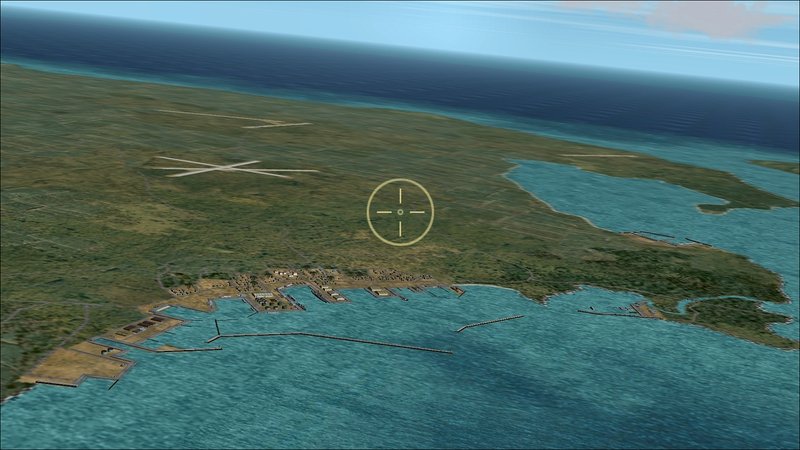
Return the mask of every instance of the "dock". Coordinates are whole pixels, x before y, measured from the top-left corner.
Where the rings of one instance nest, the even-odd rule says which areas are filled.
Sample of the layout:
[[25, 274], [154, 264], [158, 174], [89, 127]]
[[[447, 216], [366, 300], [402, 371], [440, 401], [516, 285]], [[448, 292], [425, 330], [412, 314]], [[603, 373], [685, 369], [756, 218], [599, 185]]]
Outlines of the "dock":
[[110, 341], [118, 344], [131, 347], [140, 350], [152, 353], [167, 353], [190, 352], [211, 351], [215, 351], [222, 350], [222, 347], [204, 348], [190, 348], [184, 349], [180, 348], [168, 349], [162, 349], [162, 350], [145, 347], [137, 344], [132, 343], [128, 343], [107, 338], [104, 338]]
[[675, 236], [661, 233], [639, 230], [632, 233], [640, 234], [642, 233], [647, 234], [664, 237], [673, 239], [677, 239], [676, 238]]
[[214, 347], [212, 348], [190, 348], [184, 349], [180, 348], [170, 349], [154, 350], [154, 352], [159, 353], [169, 353], [192, 352], [215, 351], [223, 350], [221, 347]]
[[323, 302], [328, 303], [336, 303], [349, 302], [349, 300], [336, 290], [329, 286], [325, 285], [320, 286], [315, 283], [305, 283], [316, 297]]
[[253, 302], [251, 302], [247, 295], [241, 295], [241, 300], [252, 309], [252, 311], [257, 313], [259, 311], [256, 305], [255, 306]]
[[457, 297], [461, 297], [465, 292], [463, 289], [458, 286], [454, 285], [450, 285], [452, 286], [449, 286], [449, 289], [456, 293], [459, 296]]
[[[619, 234], [626, 235], [631, 235], [646, 239], [651, 241], [658, 242], [667, 242], [665, 241], [648, 236], [649, 235], [653, 236], [657, 236], [665, 238], [676, 239], [680, 239], [675, 236], [667, 234], [645, 231], [624, 231]], [[683, 237], [684, 240], [688, 242], [708, 247], [714, 247], [710, 244], [702, 241], [697, 240], [687, 237]], [[673, 243], [672, 245], [677, 245]]]
[[453, 352], [448, 350], [436, 349], [424, 347], [401, 344], [377, 341], [346, 337], [321, 334], [304, 332], [278, 332], [274, 333], [250, 333], [230, 334], [218, 335], [206, 340], [208, 344], [218, 339], [227, 338], [250, 337], [263, 337], [286, 336], [305, 336], [359, 343], [407, 349], [413, 350], [447, 354], [452, 354]]
[[651, 308], [646, 301], [635, 303], [630, 305], [634, 310], [640, 317], [645, 318], [664, 319], [663, 315], [657, 310]]
[[401, 299], [399, 300], [408, 301], [406, 297], [398, 293], [395, 289], [380, 287], [374, 287], [370, 286], [365, 288], [366, 291], [370, 293], [373, 297], [377, 298], [384, 299], [395, 297]]
[[300, 303], [291, 295], [284, 292], [285, 287], [282, 287], [275, 290], [281, 297], [287, 301], [292, 305], [298, 310], [304, 311], [307, 309]]
[[511, 320], [521, 318], [525, 315], [517, 315], [491, 320], [465, 325], [455, 331], [457, 334], [469, 328], [486, 325], [488, 324]]
[[601, 312], [597, 311], [589, 310], [578, 309], [577, 312], [588, 314], [604, 316], [630, 317], [633, 318], [640, 318], [643, 317], [637, 314], [623, 313]]
[[77, 388], [78, 386], [77, 384], [59, 383], [55, 382], [43, 381], [36, 380], [38, 381], [35, 381], [35, 384], [40, 384], [56, 386], [73, 388]]
[[604, 316], [630, 317], [634, 318], [657, 319], [664, 319], [664, 318], [660, 311], [651, 308], [645, 301], [631, 304], [630, 306], [635, 313], [626, 313], [604, 312], [590, 310], [578, 309], [577, 312], [588, 314]]
[[388, 290], [392, 295], [397, 297], [401, 300], [404, 301], [408, 301], [408, 298], [407, 298], [399, 293], [396, 289], [388, 289]]
[[690, 242], [705, 246], [710, 247], [713, 245], [686, 237], [684, 239]]

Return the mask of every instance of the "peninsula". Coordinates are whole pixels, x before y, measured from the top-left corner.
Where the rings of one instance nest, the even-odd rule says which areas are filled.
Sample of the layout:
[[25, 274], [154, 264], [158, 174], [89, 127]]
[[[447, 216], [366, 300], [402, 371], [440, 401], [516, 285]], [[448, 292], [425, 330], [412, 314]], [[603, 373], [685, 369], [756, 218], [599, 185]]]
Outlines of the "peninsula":
[[800, 174], [800, 163], [796, 162], [771, 161], [765, 160], [754, 160], [750, 163], [757, 165], [782, 171], [795, 174]]
[[[774, 302], [787, 302], [778, 276], [743, 257], [701, 244], [674, 246], [595, 228], [581, 218], [556, 212], [503, 176], [514, 167], [510, 160], [543, 160], [614, 176], [661, 180], [726, 200], [725, 205], [698, 205], [705, 214], [741, 208], [797, 207], [797, 202], [754, 188], [730, 173], [682, 164], [645, 155], [551, 139], [433, 115], [373, 108], [355, 108], [219, 91], [49, 73], [2, 65], [2, 260], [2, 396], [19, 391], [38, 361], [58, 348], [67, 349], [83, 341], [151, 319], [153, 305], [175, 302], [200, 308], [213, 296], [244, 294], [257, 311], [295, 310], [296, 305], [276, 294], [275, 270], [303, 273], [316, 269], [333, 270], [355, 281], [362, 275], [369, 288], [382, 269], [436, 284], [484, 283], [514, 288], [534, 301], [584, 285], [640, 293], [651, 300], [667, 320], [687, 321], [752, 341], [781, 348], [798, 348], [797, 342], [772, 333], [767, 325], [787, 318], [758, 308], [758, 302], [720, 300], [698, 303], [687, 317], [675, 309], [682, 299], [739, 296]], [[427, 237], [417, 245], [395, 248], [384, 245], [371, 234], [363, 214], [369, 193], [382, 182], [400, 175], [424, 184], [436, 201], [436, 221]], [[177, 177], [157, 168], [161, 156], [208, 163], [212, 169], [189, 168], [193, 175]], [[266, 169], [229, 170], [248, 161], [261, 161], [272, 169], [309, 169], [286, 178], [255, 173]], [[336, 279], [316, 282], [323, 297], [335, 302]], [[266, 125], [304, 124], [300, 126], [253, 127], [254, 121], [239, 118], [257, 118]], [[97, 369], [115, 377], [116, 366]], [[80, 347], [88, 354], [106, 348]], [[586, 157], [612, 154], [636, 157]], [[388, 281], [375, 288], [399, 286]]]

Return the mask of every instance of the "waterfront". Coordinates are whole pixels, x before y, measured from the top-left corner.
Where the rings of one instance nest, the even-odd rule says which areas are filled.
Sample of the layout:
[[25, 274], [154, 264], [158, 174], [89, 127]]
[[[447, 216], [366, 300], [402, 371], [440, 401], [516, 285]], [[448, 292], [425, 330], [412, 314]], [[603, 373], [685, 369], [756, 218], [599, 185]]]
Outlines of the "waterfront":
[[[684, 237], [705, 242], [722, 249], [745, 256], [757, 263], [781, 275], [784, 281], [784, 290], [793, 302], [785, 304], [765, 304], [764, 309], [793, 317], [793, 323], [773, 325], [773, 329], [780, 334], [796, 340], [800, 339], [800, 283], [797, 251], [800, 246], [800, 210], [796, 208], [779, 208], [770, 210], [738, 209], [721, 215], [700, 213], [695, 205], [703, 203], [722, 203], [717, 199], [685, 188], [651, 180], [623, 179], [585, 171], [572, 166], [533, 161], [516, 161], [520, 165], [507, 176], [556, 210], [585, 218], [597, 227], [620, 232], [647, 230], [678, 238], [672, 239], [656, 235], [652, 237], [676, 243], [688, 243]], [[738, 167], [737, 175], [750, 179], [761, 188], [797, 198], [797, 176], [773, 170], [768, 182], [757, 182], [767, 178], [762, 169], [751, 164], [753, 174], [748, 177], [743, 169], [748, 158], [755, 158], [759, 152], [741, 153], [718, 151], [718, 167]], [[707, 151], [701, 158], [709, 162], [714, 153]], [[681, 152], [676, 152], [675, 158], [681, 157]]]
[[[182, 447], [621, 447], [793, 447], [798, 441], [798, 353], [768, 348], [705, 329], [660, 321], [578, 314], [577, 310], [590, 307], [607, 310], [645, 300], [635, 294], [610, 292], [588, 287], [575, 293], [553, 296], [546, 307], [530, 302], [511, 290], [468, 285], [462, 299], [444, 290], [398, 291], [405, 298], [375, 298], [365, 291], [344, 291], [352, 303], [324, 304], [303, 287], [291, 292], [308, 310], [256, 315], [240, 300], [223, 300], [212, 314], [172, 307], [165, 311], [191, 321], [143, 343], [150, 348], [193, 348], [222, 345], [222, 351], [182, 353], [132, 350], [125, 355], [138, 363], [110, 390], [111, 381], [91, 379], [75, 389], [39, 386], [2, 406], [2, 447]], [[748, 257], [783, 275], [792, 304], [766, 306], [797, 317], [797, 208], [767, 211], [735, 210], [720, 216], [702, 215], [693, 205], [719, 200], [664, 183], [599, 176], [567, 166], [522, 161], [509, 177], [558, 210], [588, 218], [598, 226], [618, 231], [640, 228], [694, 238]], [[632, 145], [605, 128], [594, 133], [589, 126], [561, 124], [552, 132], [530, 116], [524, 125], [465, 112], [457, 116], [579, 141], [602, 142], [607, 146], [655, 154], [663, 158], [726, 170], [755, 185], [797, 200], [797, 176], [747, 164], [748, 158], [796, 160], [796, 136], [751, 132], [760, 125], [741, 128], [732, 139], [743, 144], [765, 143], [781, 150], [769, 154], [709, 144], [678, 144], [675, 136], [644, 136]], [[122, 74], [167, 82], [187, 79], [217, 87], [267, 93], [286, 87], [286, 95], [376, 105], [380, 100], [351, 100], [361, 94], [381, 94], [381, 82], [390, 91], [384, 107], [397, 100], [418, 101], [437, 89], [404, 90], [372, 72], [361, 73], [350, 88], [367, 80], [369, 89], [333, 97], [312, 79], [290, 86], [238, 83], [210, 70], [203, 78], [163, 72], [166, 66], [150, 63], [149, 71]], [[545, 99], [532, 108], [580, 122], [581, 114], [617, 117], [614, 105], [574, 108], [579, 96], [567, 89], [553, 90], [556, 106]], [[688, 122], [642, 123], [640, 128], [682, 133], [707, 118], [705, 104], [692, 101]], [[225, 334], [296, 333], [291, 335], [207, 341], [220, 331]], [[621, 115], [651, 117], [652, 97]], [[461, 93], [437, 93], [474, 107], [480, 104], [462, 87]], [[53, 51], [54, 64], [90, 54], [77, 47], [69, 54]], [[520, 318], [454, 333], [466, 325], [491, 321], [503, 316]], [[444, 350], [454, 354], [413, 351], [365, 342]], [[724, 135], [727, 121], [718, 121], [703, 137]], [[798, 323], [774, 327], [785, 336], [797, 337]], [[796, 128], [791, 115], [781, 115], [784, 130]], [[322, 336], [346, 336], [350, 342], [313, 338]], [[126, 72], [125, 61], [119, 62], [112, 71]], [[449, 106], [436, 103], [414, 107], [421, 109]], [[767, 110], [783, 111], [780, 106], [761, 104]], [[686, 113], [673, 104], [673, 117]], [[287, 75], [302, 69], [287, 66]], [[330, 78], [335, 85], [348, 77]]]
[[[223, 333], [282, 331], [308, 331], [453, 350], [451, 355], [301, 337], [224, 339], [222, 351], [187, 354], [159, 354], [133, 350], [129, 354], [138, 364], [109, 392], [109, 381], [89, 380], [75, 390], [42, 385], [2, 406], [3, 447], [315, 447], [507, 447], [518, 446], [571, 447], [792, 447], [798, 438], [798, 354], [757, 345], [701, 328], [661, 321], [595, 316], [577, 313], [577, 307], [630, 304], [642, 297], [590, 288], [552, 298], [546, 307], [529, 301], [510, 290], [469, 285], [461, 298], [446, 290], [402, 291], [409, 300], [377, 299], [363, 290], [345, 291], [353, 303], [321, 303], [307, 288], [295, 288], [291, 294], [308, 307], [306, 312], [250, 315], [252, 310], [240, 300], [222, 300], [213, 314], [176, 308], [166, 310], [191, 322], [148, 341], [147, 346], [201, 347], [215, 332], [213, 318], [218, 320]], [[455, 329], [468, 323], [518, 314], [526, 317], [454, 333]]]

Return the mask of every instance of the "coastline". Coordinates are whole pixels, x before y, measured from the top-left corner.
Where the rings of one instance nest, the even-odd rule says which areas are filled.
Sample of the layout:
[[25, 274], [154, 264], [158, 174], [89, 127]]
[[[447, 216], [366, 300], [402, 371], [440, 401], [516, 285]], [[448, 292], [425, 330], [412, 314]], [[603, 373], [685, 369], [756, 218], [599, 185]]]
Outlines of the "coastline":
[[[184, 319], [162, 313], [165, 307], [177, 307], [202, 313], [209, 314], [218, 310], [217, 301], [242, 301], [252, 307], [242, 296], [227, 296], [208, 300], [210, 310], [201, 310], [175, 303], [167, 303], [163, 302], [150, 310], [151, 315], [159, 315], [178, 321], [176, 324], [149, 336], [141, 342], [129, 343], [115, 340], [103, 335], [96, 336], [83, 341], [116, 349], [119, 353], [105, 358], [122, 361], [129, 365], [117, 376], [113, 377], [96, 376], [83, 374], [70, 387], [77, 388], [86, 380], [91, 378], [105, 380], [112, 382], [109, 389], [131, 371], [137, 363], [136, 359], [123, 357], [135, 349], [144, 350], [141, 345], [171, 330], [191, 323], [192, 319]], [[545, 308], [553, 298], [570, 295], [590, 288], [612, 293], [637, 295], [651, 307], [659, 311], [647, 297], [640, 293], [628, 290], [612, 290], [589, 284], [581, 284], [578, 288], [552, 294], [545, 297], [540, 303]], [[738, 296], [723, 296], [715, 298], [684, 299], [680, 303], [678, 312], [684, 316], [688, 313], [686, 309], [689, 305], [706, 300], [733, 298], [757, 302], [760, 309], [765, 302], [750, 298]], [[477, 283], [456, 283], [451, 286], [462, 287], [483, 287], [514, 292], [518, 296], [528, 301], [536, 301], [525, 296], [516, 289], [495, 284]], [[38, 380], [22, 390], [3, 399], [0, 404], [5, 404], [33, 389], [37, 384], [60, 385], [67, 386], [60, 383]], [[166, 344], [161, 347], [171, 347], [167, 349], [148, 349], [154, 353], [168, 353], [194, 351], [198, 349], [185, 349]], [[727, 335], [727, 333], [711, 329], [702, 325], [681, 321], [660, 319], [680, 325], [690, 325], [716, 333]], [[313, 286], [307, 282], [288, 285], [294, 287], [303, 286], [313, 291]], [[421, 290], [438, 289], [444, 287], [440, 285], [422, 286]], [[751, 340], [738, 337], [733, 337], [758, 346], [765, 346]], [[769, 347], [791, 353], [799, 349], [788, 348]], [[200, 348], [204, 350], [222, 350], [222, 348]], [[391, 290], [398, 289], [398, 287], [392, 286], [385, 288]], [[786, 323], [790, 323], [796, 319], [789, 317]], [[114, 343], [110, 345], [99, 340], [104, 340]], [[341, 288], [346, 290], [366, 288]], [[255, 313], [269, 313], [266, 311], [258, 311]], [[302, 313], [306, 311], [299, 310], [294, 313]]]
[[[551, 205], [536, 197], [532, 194], [526, 190], [518, 183], [512, 179], [511, 180], [508, 176], [514, 169], [520, 166], [517, 164], [503, 174], [504, 179], [518, 185], [517, 187], [535, 198], [539, 201], [546, 205], [551, 211], [557, 212], [560, 214], [565, 214], [581, 218], [588, 224], [594, 228], [601, 229], [610, 233], [619, 234], [610, 230], [604, 229], [596, 226], [588, 219], [584, 217], [577, 215], [570, 214], [555, 210]], [[791, 300], [787, 295], [784, 289], [781, 289], [782, 294], [788, 299], [790, 304]], [[250, 92], [246, 92], [246, 94], [251, 95], [258, 95]], [[508, 288], [508, 289], [516, 290], [512, 288]], [[211, 306], [215, 306], [213, 302]], [[559, 293], [553, 295], [559, 295]], [[196, 87], [194, 86], [188, 86], [191, 87]]]
[[[171, 300], [152, 303], [145, 308], [140, 308], [145, 314], [139, 319], [128, 326], [138, 323], [149, 317], [161, 317], [175, 322], [166, 327], [147, 334], [143, 339], [135, 339], [130, 342], [122, 341], [111, 336], [114, 331], [125, 327], [115, 327], [100, 335], [92, 337], [77, 344], [90, 343], [119, 351], [113, 355], [102, 355], [101, 358], [122, 362], [128, 365], [116, 376], [100, 376], [83, 373], [68, 384], [45, 377], [24, 383], [31, 384], [20, 391], [2, 399], [2, 404], [32, 389], [39, 384], [56, 385], [70, 387], [78, 387], [88, 378], [112, 381], [112, 386], [131, 370], [137, 361], [121, 357], [134, 349], [156, 353], [169, 353], [208, 350], [222, 350], [222, 348], [206, 348], [186, 349], [166, 344], [158, 348], [145, 348], [143, 344], [164, 334], [169, 331], [191, 323], [192, 319], [184, 319], [163, 313], [166, 309], [176, 307], [210, 315], [218, 310], [217, 303], [221, 301], [241, 301], [254, 311], [250, 314], [293, 313], [304, 313], [306, 308], [283, 311], [258, 310], [246, 298], [247, 293], [241, 292], [237, 295], [227, 295], [205, 299], [209, 309], [199, 309], [190, 304], [182, 304], [174, 293]], [[71, 347], [57, 347], [41, 357], [30, 370], [24, 374], [22, 378], [36, 378], [30, 374], [45, 365], [54, 352]], [[289, 287], [305, 286], [314, 293], [319, 289], [313, 281], [294, 281], [276, 289], [279, 293]], [[397, 289], [408, 287], [409, 282], [397, 284], [383, 287], [393, 294], [389, 297], [405, 298], [393, 292]], [[428, 283], [418, 288], [423, 290], [447, 287], [432, 279], [433, 283]], [[344, 286], [336, 290], [364, 289], [372, 293], [368, 288], [360, 286]], [[332, 302], [318, 296], [319, 300], [328, 303]]]
[[[478, 125], [509, 130], [562, 141], [599, 146], [608, 146], [561, 128], [575, 127], [571, 122], [550, 122], [539, 119], [527, 119], [523, 117], [486, 113], [476, 110], [466, 110], [429, 107], [408, 102], [354, 94], [343, 95], [331, 92], [307, 89], [292, 90], [269, 88], [248, 88], [224, 83], [212, 78], [205, 79], [198, 76], [185, 76], [175, 75], [166, 77], [139, 75], [79, 64], [54, 64], [36, 60], [16, 57], [0, 56], [0, 64], [13, 65], [40, 72], [124, 81], [147, 83], [169, 86], [204, 89], [269, 98], [334, 105], [364, 109], [382, 109], [418, 113], [445, 117]], [[646, 140], [654, 138], [667, 141], [676, 140], [765, 155], [769, 155], [769, 159], [781, 162], [798, 162], [800, 154], [794, 155], [776, 149], [716, 141], [712, 139], [686, 136], [668, 132], [658, 134], [593, 125], [583, 125], [594, 134], [609, 132], [629, 134], [632, 140]], [[615, 147], [619, 151], [657, 156], [647, 152]]]
[[[522, 167], [521, 164], [512, 160], [506, 160], [514, 164], [511, 168], [502, 174], [503, 177], [514, 184], [521, 190], [540, 202], [552, 211], [557, 213], [569, 215], [580, 219], [595, 228], [619, 235], [630, 235], [634, 240], [638, 234], [627, 231], [618, 231], [600, 226], [594, 223], [587, 217], [558, 209], [534, 193], [529, 191], [511, 176], [512, 172]], [[780, 279], [780, 288], [784, 301], [779, 303], [775, 302], [760, 300], [756, 300], [760, 305], [767, 304], [783, 305], [792, 304], [794, 301], [786, 290], [787, 283], [783, 275], [771, 269], [766, 267], [748, 255], [740, 255], [745, 257], [749, 261], [771, 272]], [[676, 247], [688, 246], [714, 249], [725, 252], [734, 253], [729, 250], [710, 244], [697, 242], [675, 243], [669, 241], [652, 238], [641, 237], [644, 239], [652, 240], [654, 245], [661, 244]], [[693, 205], [700, 213], [715, 216], [725, 215], [734, 210], [728, 210], [718, 213], [708, 213], [701, 210], [698, 205]], [[779, 209], [796, 209], [799, 207], [771, 207], [768, 211]], [[647, 181], [653, 181], [665, 184], [671, 184], [660, 180], [639, 179]], [[579, 166], [575, 166], [578, 171], [587, 172]], [[799, 319], [792, 316], [786, 316], [792, 321]], [[545, 164], [558, 164], [560, 163], [541, 162]]]

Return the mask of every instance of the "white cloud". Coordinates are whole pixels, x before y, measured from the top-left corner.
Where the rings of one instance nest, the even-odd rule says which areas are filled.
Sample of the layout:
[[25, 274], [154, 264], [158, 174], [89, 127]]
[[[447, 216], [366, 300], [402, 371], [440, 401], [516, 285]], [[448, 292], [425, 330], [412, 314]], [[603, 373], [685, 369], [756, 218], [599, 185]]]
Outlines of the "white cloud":
[[697, 32], [715, 39], [725, 39], [746, 38], [761, 30], [789, 23], [797, 23], [797, 15], [768, 13], [768, 3], [760, 1], [749, 3], [729, 1], [659, 1], [655, 2], [633, 1], [560, 1], [559, 6], [569, 9], [584, 9], [601, 10], [614, 14], [636, 14], [643, 15], [647, 24], [653, 27], [675, 32]]
[[698, 47], [671, 46], [659, 45], [631, 44], [623, 44], [623, 46], [653, 50], [711, 56], [715, 56], [727, 59], [735, 59], [760, 60], [792, 64], [796, 65], [800, 62], [800, 58], [793, 56], [785, 56], [762, 53], [746, 52], [729, 50], [713, 49]]
[[707, 35], [713, 38], [724, 39], [748, 37], [760, 30], [793, 21], [794, 17], [786, 15], [770, 14], [764, 12], [765, 3], [757, 2], [751, 6], [731, 1], [699, 1], [681, 2], [663, 1], [657, 3], [653, 11], [647, 18], [647, 22], [651, 25], [674, 31], [696, 31]]

